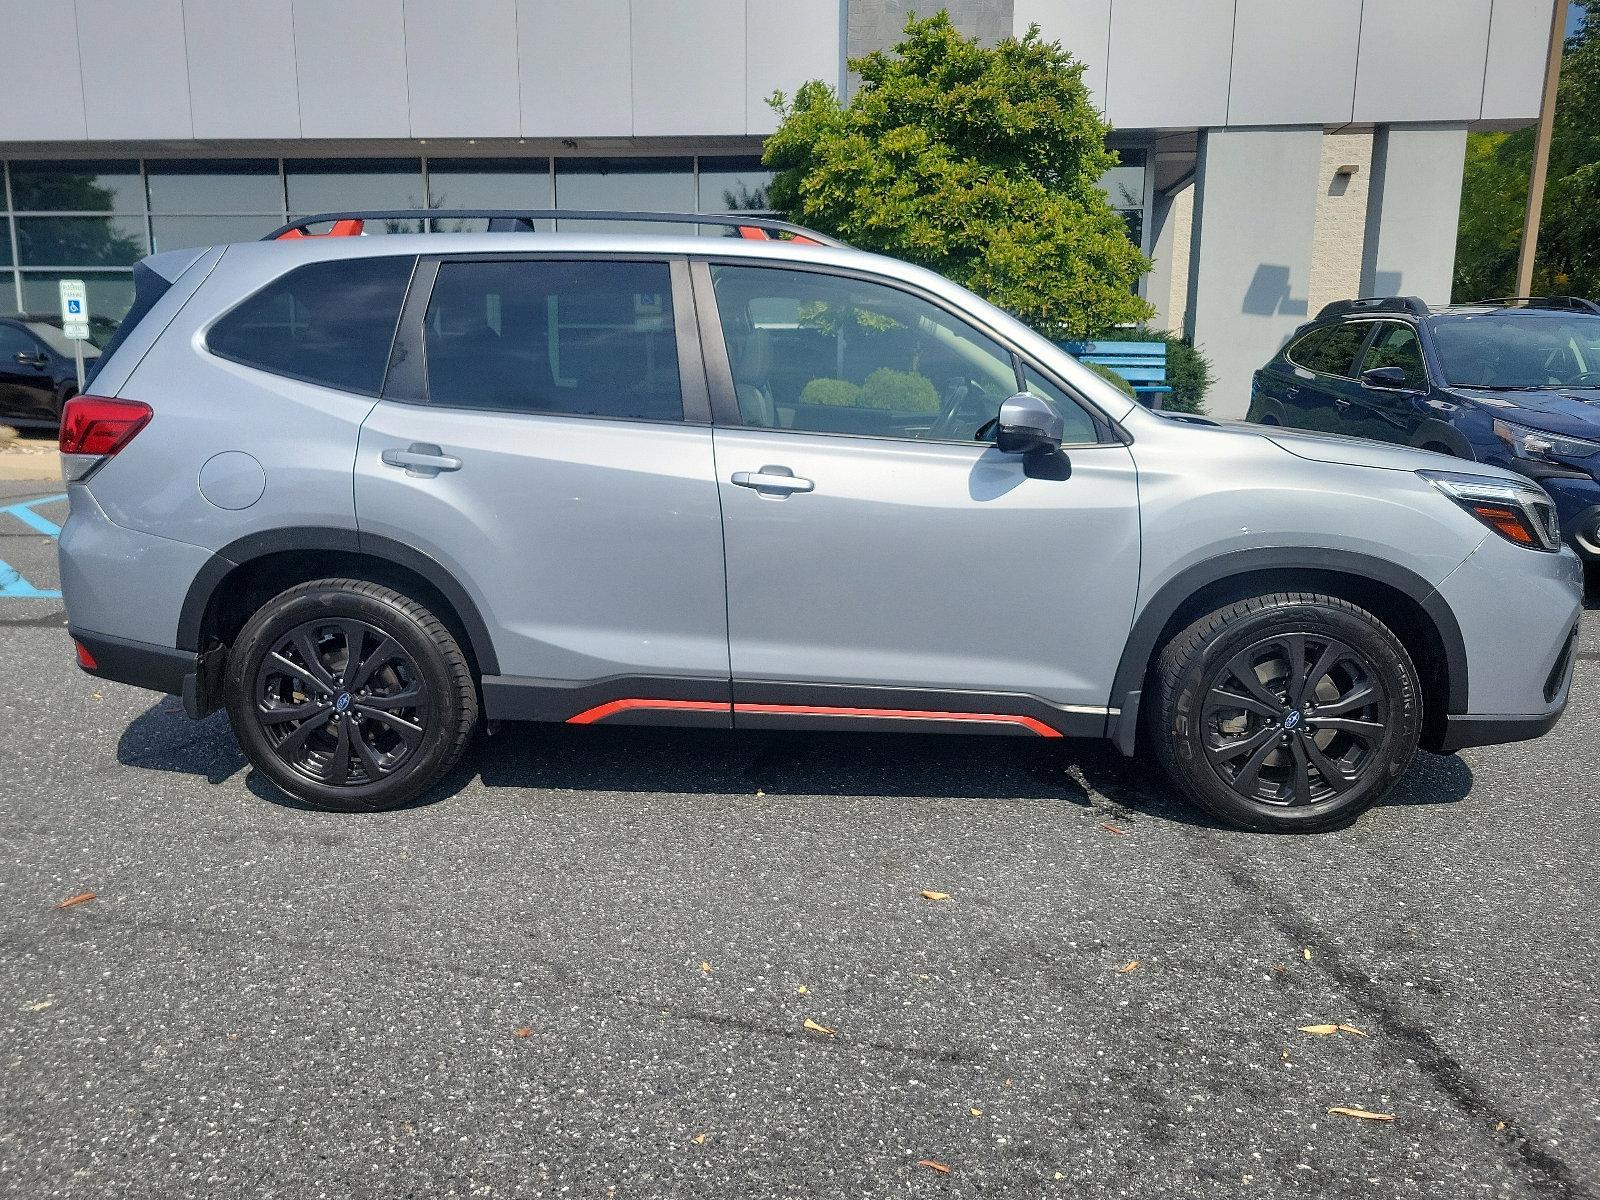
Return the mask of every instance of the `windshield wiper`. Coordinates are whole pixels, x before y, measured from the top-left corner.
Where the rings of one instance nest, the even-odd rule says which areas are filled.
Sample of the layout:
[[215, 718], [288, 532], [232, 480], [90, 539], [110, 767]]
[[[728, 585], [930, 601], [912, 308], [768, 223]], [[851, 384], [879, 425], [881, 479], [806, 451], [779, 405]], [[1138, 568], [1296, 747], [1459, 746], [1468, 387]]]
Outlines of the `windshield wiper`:
[[1479, 390], [1500, 391], [1525, 391], [1554, 390], [1577, 385], [1565, 384], [1519, 385], [1468, 383], [1457, 383], [1450, 386]]

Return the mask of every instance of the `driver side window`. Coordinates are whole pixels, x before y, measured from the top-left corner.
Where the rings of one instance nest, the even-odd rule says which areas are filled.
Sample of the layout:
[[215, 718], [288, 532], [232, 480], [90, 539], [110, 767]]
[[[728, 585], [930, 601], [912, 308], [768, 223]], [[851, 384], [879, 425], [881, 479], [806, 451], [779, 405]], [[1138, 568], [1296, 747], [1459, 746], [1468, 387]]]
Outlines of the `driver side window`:
[[1003, 400], [1017, 391], [1011, 356], [1003, 347], [933, 304], [892, 287], [842, 276], [774, 268], [714, 265], [710, 268], [742, 420], [747, 427], [942, 441], [992, 440], [990, 424]]

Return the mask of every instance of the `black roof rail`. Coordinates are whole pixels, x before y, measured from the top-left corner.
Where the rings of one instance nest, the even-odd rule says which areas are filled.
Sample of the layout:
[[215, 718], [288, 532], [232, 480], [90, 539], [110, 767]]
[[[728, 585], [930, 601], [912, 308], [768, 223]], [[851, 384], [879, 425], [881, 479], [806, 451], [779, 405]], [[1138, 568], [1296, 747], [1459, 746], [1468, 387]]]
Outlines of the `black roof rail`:
[[[846, 244], [816, 231], [771, 217], [734, 213], [700, 214], [636, 211], [608, 211], [561, 209], [432, 209], [360, 210], [318, 213], [297, 219], [264, 236], [261, 241], [321, 236], [351, 236], [360, 234], [366, 221], [405, 220], [417, 221], [467, 219], [487, 219], [490, 231], [534, 231], [536, 220], [631, 222], [720, 226], [738, 231], [739, 236], [754, 240], [778, 240], [775, 235], [788, 235], [783, 239], [840, 248]], [[321, 224], [334, 224], [332, 234], [311, 234], [308, 227]]]
[[1521, 307], [1593, 313], [1600, 314], [1600, 304], [1593, 300], [1572, 296], [1547, 296], [1541, 297], [1519, 296], [1504, 296], [1469, 302], [1464, 302], [1464, 306], [1480, 305], [1487, 306]]
[[1420, 317], [1430, 316], [1431, 309], [1420, 297], [1408, 296], [1404, 297], [1370, 297], [1332, 302], [1324, 306], [1317, 315], [1317, 320], [1354, 313], [1379, 312], [1398, 312]]

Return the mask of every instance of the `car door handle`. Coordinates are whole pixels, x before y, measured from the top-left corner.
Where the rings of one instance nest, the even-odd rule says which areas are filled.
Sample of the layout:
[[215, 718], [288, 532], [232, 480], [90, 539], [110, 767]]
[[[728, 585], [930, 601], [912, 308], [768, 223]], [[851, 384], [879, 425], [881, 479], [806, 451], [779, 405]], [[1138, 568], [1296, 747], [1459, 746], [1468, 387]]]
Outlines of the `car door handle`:
[[1341, 410], [1349, 408], [1352, 402], [1348, 399], [1341, 397], [1335, 397], [1333, 400], [1335, 407]]
[[815, 489], [813, 481], [795, 476], [789, 468], [768, 465], [755, 472], [735, 472], [731, 477], [731, 482], [737, 486], [751, 488], [763, 493], [770, 492], [783, 494], [811, 492]]
[[443, 453], [439, 445], [414, 443], [405, 449], [387, 449], [382, 452], [381, 459], [385, 465], [406, 469], [408, 475], [414, 477], [432, 477], [443, 471], [458, 471], [463, 464], [460, 458]]

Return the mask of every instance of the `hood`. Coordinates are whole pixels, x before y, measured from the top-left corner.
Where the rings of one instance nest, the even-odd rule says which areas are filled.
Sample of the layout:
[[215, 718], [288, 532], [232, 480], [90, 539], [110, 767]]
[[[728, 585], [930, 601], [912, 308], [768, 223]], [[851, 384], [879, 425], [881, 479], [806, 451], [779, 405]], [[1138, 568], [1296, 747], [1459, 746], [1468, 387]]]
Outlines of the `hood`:
[[1567, 387], [1522, 391], [1494, 391], [1462, 387], [1451, 388], [1453, 394], [1478, 405], [1491, 414], [1510, 422], [1547, 432], [1600, 441], [1600, 387], [1578, 388]]
[[1500, 468], [1479, 462], [1464, 462], [1460, 459], [1424, 450], [1340, 435], [1253, 425], [1243, 425], [1294, 456], [1316, 462], [1411, 472], [1422, 470], [1462, 472], [1489, 477], [1522, 478]]

